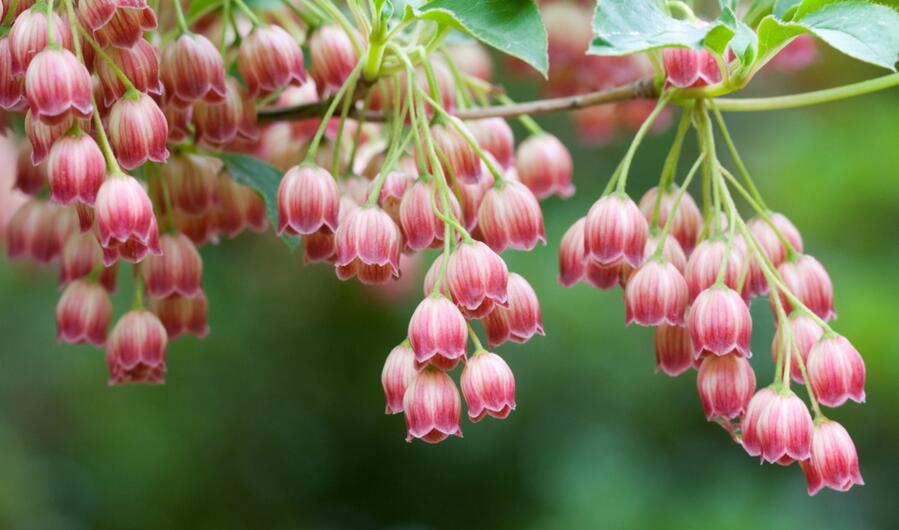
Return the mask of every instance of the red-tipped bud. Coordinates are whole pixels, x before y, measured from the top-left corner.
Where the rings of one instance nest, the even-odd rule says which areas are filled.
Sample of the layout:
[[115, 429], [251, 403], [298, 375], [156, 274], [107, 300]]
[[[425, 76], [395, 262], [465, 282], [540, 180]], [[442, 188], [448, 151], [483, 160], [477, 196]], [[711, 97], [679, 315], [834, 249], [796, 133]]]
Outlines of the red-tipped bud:
[[457, 307], [445, 296], [435, 294], [427, 297], [418, 305], [410, 320], [408, 331], [409, 340], [415, 355], [416, 365], [420, 367], [429, 363], [443, 370], [452, 370], [465, 356], [467, 337], [467, 324], [464, 317]]
[[706, 50], [694, 50], [686, 48], [668, 48], [663, 50], [663, 57], [666, 75], [666, 83], [679, 88], [698, 87], [719, 83], [722, 78], [721, 69], [712, 53]]
[[801, 34], [791, 41], [771, 60], [770, 64], [772, 67], [782, 71], [793, 71], [802, 69], [809, 66], [818, 60], [819, 53], [815, 36], [811, 34]]
[[559, 256], [559, 273], [556, 280], [562, 285], [566, 287], [570, 287], [576, 284], [584, 278], [585, 270], [585, 257], [584, 232], [585, 218], [580, 218], [570, 227], [563, 236], [560, 243]]
[[184, 108], [180, 108], [171, 103], [166, 105], [163, 110], [169, 127], [169, 141], [177, 143], [186, 140], [191, 134], [190, 125], [193, 114], [193, 107]]
[[250, 97], [254, 98], [258, 95], [265, 95], [278, 90], [290, 84], [302, 84], [306, 79], [303, 61], [303, 54], [297, 41], [286, 31], [279, 26], [269, 25], [264, 27], [256, 28], [243, 39], [239, 48], [238, 67], [248, 86]]
[[76, 134], [61, 137], [52, 147], [47, 162], [47, 174], [52, 200], [61, 204], [69, 204], [76, 201], [88, 204], [94, 204], [98, 191], [106, 176], [106, 163], [102, 152], [92, 137], [78, 130]]
[[636, 204], [625, 194], [615, 194], [600, 198], [590, 209], [586, 218], [585, 231], [585, 247], [587, 258], [601, 265], [612, 265], [623, 260], [637, 268], [643, 261], [648, 232], [648, 224]]
[[146, 9], [148, 5], [146, 0], [80, 0], [77, 5], [77, 11], [80, 22], [92, 30], [97, 30], [110, 21], [115, 14], [117, 9]]
[[195, 296], [188, 298], [173, 296], [163, 299], [151, 300], [150, 308], [164, 326], [169, 339], [173, 339], [183, 334], [190, 334], [202, 338], [208, 335], [209, 331], [208, 320], [208, 301], [206, 295], [201, 291]]
[[690, 308], [688, 324], [696, 356], [707, 353], [718, 355], [727, 355], [736, 350], [741, 356], [751, 356], [749, 341], [752, 331], [752, 321], [748, 306], [737, 292], [725, 287], [714, 286], [700, 293]]
[[[703, 224], [702, 214], [691, 196], [686, 192], [682, 197], [674, 216], [670, 233], [680, 244], [685, 254], [690, 255], [695, 247], [699, 233]], [[647, 221], [651, 222], [655, 209], [656, 202], [659, 202], [657, 226], [662, 229], [668, 221], [677, 194], [675, 190], [668, 191], [662, 194], [661, 198], [657, 197], [659, 192], [657, 187], [653, 187], [640, 199], [639, 207]]]
[[620, 283], [622, 271], [625, 266], [623, 262], [617, 263], [610, 265], [600, 265], [589, 260], [585, 266], [585, 281], [594, 288], [601, 290], [609, 290], [619, 285]]
[[159, 254], [158, 228], [151, 202], [146, 192], [139, 182], [132, 177], [124, 175], [115, 175], [105, 181], [99, 190], [95, 204], [95, 214], [100, 236], [100, 243], [105, 249], [104, 262], [108, 265], [120, 257], [133, 262], [139, 262], [149, 253]]
[[106, 331], [112, 316], [112, 304], [106, 291], [102, 286], [82, 280], [71, 283], [64, 291], [56, 307], [57, 340], [68, 343], [88, 343], [98, 346], [102, 346], [106, 338]]
[[[492, 155], [498, 164], [505, 168], [510, 168], [514, 162], [514, 138], [512, 130], [508, 123], [503, 118], [488, 118], [469, 122], [466, 124], [480, 147]], [[521, 148], [519, 148], [519, 156], [521, 156]]]
[[219, 216], [218, 212], [213, 209], [201, 214], [189, 214], [179, 210], [174, 210], [173, 215], [173, 222], [174, 228], [189, 238], [195, 245], [200, 246], [210, 243], [218, 244], [219, 236], [222, 232], [218, 224]]
[[348, 34], [337, 25], [324, 25], [317, 29], [309, 39], [309, 48], [312, 64], [310, 72], [317, 85], [319, 91], [323, 94], [339, 89], [350, 75], [358, 62], [358, 58], [353, 43]]
[[864, 388], [866, 376], [865, 364], [860, 354], [845, 337], [838, 335], [826, 336], [813, 347], [808, 356], [807, 371], [810, 383], [819, 402], [830, 407], [838, 407], [850, 399], [858, 403], [865, 402], [865, 392]]
[[469, 419], [473, 422], [478, 422], [487, 415], [502, 419], [506, 418], [516, 407], [515, 398], [515, 381], [513, 373], [505, 361], [495, 353], [483, 351], [475, 354], [466, 364], [461, 375], [461, 384], [462, 392], [468, 408]]
[[304, 164], [290, 169], [281, 180], [277, 197], [278, 201], [279, 233], [298, 234], [309, 235], [325, 227], [333, 231], [338, 229], [338, 213], [340, 204], [338, 187], [334, 178], [327, 170], [312, 164]]
[[[827, 321], [835, 318], [833, 286], [830, 278], [826, 270], [820, 262], [810, 255], [803, 255], [794, 261], [787, 261], [778, 266], [778, 272], [789, 289], [805, 306], [821, 318]], [[782, 296], [782, 301], [786, 310], [791, 311], [791, 304]]]
[[119, 100], [110, 111], [108, 121], [108, 130], [110, 143], [120, 164], [126, 169], [136, 168], [149, 159], [155, 162], [165, 163], [170, 153], [166, 147], [168, 128], [165, 116], [157, 104], [147, 94], [140, 94], [135, 100], [128, 97]]
[[403, 399], [408, 388], [416, 377], [415, 360], [415, 355], [408, 343], [404, 342], [391, 350], [386, 359], [381, 375], [381, 381], [385, 396], [386, 403], [385, 414], [393, 414], [403, 412]]
[[304, 258], [304, 262], [308, 264], [316, 262], [334, 262], [336, 258], [336, 252], [335, 233], [326, 227], [324, 227], [316, 232], [303, 236]]
[[[45, 9], [30, 9], [17, 16], [9, 32], [9, 48], [11, 52], [11, 72], [16, 75], [25, 73], [33, 59], [46, 48], [48, 43], [49, 27], [47, 15]], [[72, 36], [69, 28], [58, 15], [53, 13], [53, 23], [54, 41], [63, 47], [71, 49], [72, 45]]]
[[746, 411], [740, 423], [741, 439], [741, 444], [750, 456], [760, 456], [762, 453], [762, 445], [759, 434], [759, 420], [767, 409], [768, 405], [778, 397], [778, 393], [771, 385], [756, 392], [747, 405]]
[[219, 209], [215, 217], [215, 224], [220, 231], [232, 238], [237, 236], [248, 227], [256, 231], [264, 231], [268, 225], [265, 203], [257, 192], [253, 189], [236, 182], [226, 174], [221, 174], [219, 178], [217, 193]]
[[410, 442], [417, 438], [429, 443], [438, 443], [451, 436], [462, 436], [460, 425], [461, 411], [461, 401], [458, 390], [450, 376], [438, 370], [426, 370], [419, 372], [407, 389], [403, 402], [407, 432], [406, 441]]
[[[142, 39], [134, 46], [129, 48], [110, 47], [104, 51], [123, 74], [124, 73], [138, 91], [157, 95], [162, 93], [162, 87], [159, 77], [159, 58], [156, 48], [148, 42]], [[116, 71], [107, 59], [99, 55], [94, 58], [93, 65], [101, 84], [103, 95], [103, 101], [106, 107], [112, 106], [117, 100], [125, 95], [126, 87], [120, 79]]]
[[857, 450], [849, 434], [841, 424], [831, 420], [825, 420], [816, 425], [812, 436], [811, 457], [808, 461], [800, 463], [806, 475], [809, 495], [814, 495], [823, 488], [827, 487], [839, 491], [847, 491], [854, 485], [865, 485], [859, 469]]
[[748, 359], [736, 353], [728, 355], [718, 356], [709, 356], [705, 358], [699, 368], [697, 378], [697, 386], [706, 416], [709, 420], [718, 418], [730, 420], [743, 414], [755, 390], [756, 378]]
[[453, 189], [462, 210], [464, 225], [468, 230], [473, 230], [477, 226], [479, 209], [487, 192], [491, 189], [495, 182], [494, 176], [487, 171], [485, 166], [482, 166], [483, 177], [481, 181], [477, 184], [470, 185], [457, 182], [453, 183]]
[[[443, 240], [445, 234], [444, 223], [435, 215], [434, 208], [443, 211], [442, 201], [433, 183], [419, 180], [406, 190], [399, 207], [399, 220], [406, 238], [406, 245], [413, 250], [419, 250], [440, 244]], [[461, 212], [455, 197], [450, 196], [450, 214], [457, 219], [461, 217]]]
[[48, 48], [36, 55], [28, 67], [25, 78], [25, 92], [33, 117], [49, 124], [63, 123], [72, 117], [81, 118], [89, 118], [93, 109], [91, 102], [91, 83], [90, 74], [83, 64], [69, 50]]
[[515, 273], [510, 273], [508, 284], [508, 303], [506, 307], [497, 306], [482, 320], [488, 336], [488, 342], [491, 347], [497, 346], [508, 340], [521, 343], [528, 341], [535, 334], [544, 335], [542, 319], [538, 298], [532, 286], [521, 276]]
[[699, 293], [715, 284], [723, 261], [727, 255], [727, 262], [723, 279], [725, 285], [732, 289], [737, 290], [745, 273], [746, 262], [744, 254], [737, 242], [731, 243], [729, 255], [727, 242], [720, 239], [706, 240], [696, 246], [687, 263], [685, 274], [689, 289], [691, 299], [697, 298]]
[[338, 279], [346, 280], [356, 276], [363, 284], [381, 284], [400, 276], [399, 257], [402, 244], [402, 238], [399, 228], [386, 212], [379, 208], [366, 206], [357, 209], [349, 214], [346, 220], [339, 225], [336, 235], [337, 258], [336, 263]]
[[10, 48], [10, 39], [3, 36], [0, 40], [0, 108], [7, 110], [20, 110], [26, 104], [24, 85], [24, 77], [21, 73], [17, 74], [13, 74], [13, 60]]
[[572, 181], [573, 163], [571, 156], [567, 149], [555, 136], [546, 133], [531, 136], [518, 147], [515, 166], [520, 180], [533, 192], [538, 199], [542, 199], [554, 194], [564, 198], [570, 197], [575, 191]]
[[464, 309], [474, 311], [486, 303], [497, 303], [503, 305], [507, 304], [507, 285], [509, 281], [508, 269], [502, 258], [482, 242], [475, 241], [470, 243], [464, 242], [450, 255], [446, 273], [446, 282], [453, 300]]
[[57, 124], [48, 124], [33, 117], [29, 108], [24, 120], [25, 132], [31, 147], [31, 161], [33, 165], [39, 164], [46, 158], [55, 142], [66, 134], [71, 128], [73, 119], [64, 120]]
[[[809, 353], [813, 347], [822, 338], [824, 331], [812, 318], [801, 313], [795, 312], [789, 316], [789, 323], [785, 326], [778, 326], [772, 345], [772, 358], [776, 362], [778, 355], [792, 350], [794, 354], [791, 364], [791, 377], [798, 383], [803, 383], [800, 361], [796, 357], [796, 353], [807, 366]], [[781, 332], [785, 329], [789, 329], [793, 343], [786, 342], [787, 336]]]
[[143, 37], [144, 33], [156, 29], [157, 25], [157, 19], [155, 11], [147, 6], [145, 2], [137, 2], [136, 6], [117, 6], [112, 16], [106, 23], [95, 29], [94, 36], [97, 42], [104, 47], [110, 45], [123, 48], [130, 48], [136, 46]]
[[59, 209], [54, 205], [38, 200], [31, 200], [21, 205], [11, 217], [7, 226], [7, 254], [10, 259], [28, 258], [41, 263], [48, 263], [59, 255], [64, 239], [60, 238], [59, 227]]
[[[434, 125], [431, 129], [431, 133], [444, 174], [463, 184], [476, 184], [482, 179], [481, 161], [476, 152], [459, 131], [455, 127], [448, 125]], [[430, 160], [427, 160], [425, 166], [432, 172]]]
[[808, 409], [803, 401], [791, 391], [785, 390], [774, 394], [762, 409], [756, 425], [756, 434], [763, 459], [771, 463], [775, 462], [786, 465], [798, 460], [806, 460], [809, 456], [813, 426], [811, 416]]
[[[777, 230], [784, 236], [797, 252], [802, 252], [803, 244], [800, 233], [786, 217], [778, 213], [769, 215], [774, 228], [762, 219], [754, 218], [746, 224], [773, 265], [778, 268], [787, 256], [787, 249], [778, 235]], [[767, 294], [769, 286], [758, 260], [752, 259], [749, 262], [749, 275], [746, 280], [749, 292], [752, 296]]]
[[217, 48], [203, 35], [184, 33], [163, 51], [159, 69], [162, 82], [166, 89], [166, 94], [176, 106], [186, 106], [199, 99], [215, 102], [223, 100], [226, 95], [224, 61]]
[[225, 100], [218, 102], [211, 102], [204, 100], [197, 101], [193, 106], [192, 119], [196, 129], [197, 140], [213, 145], [221, 145], [231, 141], [238, 136], [245, 139], [252, 140], [258, 138], [258, 131], [256, 124], [255, 103], [246, 99], [243, 89], [234, 78], [228, 77], [225, 82], [226, 90]]
[[93, 233], [81, 233], [72, 235], [64, 246], [60, 256], [60, 284], [66, 284], [89, 274], [102, 262], [102, 251]]
[[625, 290], [626, 324], [635, 323], [645, 326], [656, 326], [661, 324], [676, 325], [684, 325], [684, 313], [688, 303], [688, 290], [686, 281], [674, 265], [664, 260], [650, 259], [630, 277]]
[[693, 347], [689, 332], [686, 327], [661, 325], [655, 328], [655, 337], [656, 369], [670, 376], [676, 376], [682, 374], [693, 366]]
[[516, 181], [506, 180], [489, 189], [485, 195], [478, 211], [478, 226], [484, 241], [496, 252], [501, 252], [507, 248], [522, 250], [532, 250], [538, 242], [546, 242], [542, 211], [535, 196], [525, 185]]
[[167, 234], [160, 237], [159, 245], [162, 253], [157, 256], [149, 256], [140, 268], [148, 295], [153, 298], [164, 298], [175, 295], [187, 298], [191, 298], [201, 293], [202, 259], [196, 248], [189, 238], [182, 234], [176, 235]]
[[130, 383], [145, 383], [160, 384], [164, 382], [164, 375], [166, 368], [165, 352], [168, 338], [166, 330], [158, 318], [150, 311], [139, 309], [128, 312], [117, 322], [109, 336], [106, 347], [106, 358], [110, 374], [109, 385], [116, 385]]

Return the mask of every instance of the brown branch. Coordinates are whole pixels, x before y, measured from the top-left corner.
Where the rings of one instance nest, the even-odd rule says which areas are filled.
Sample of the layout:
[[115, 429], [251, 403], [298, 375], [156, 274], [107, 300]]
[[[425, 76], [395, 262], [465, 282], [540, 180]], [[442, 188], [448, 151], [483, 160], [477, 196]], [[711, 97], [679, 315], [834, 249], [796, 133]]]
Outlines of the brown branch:
[[[531, 115], [572, 110], [633, 99], [653, 99], [659, 96], [658, 84], [651, 78], [645, 78], [625, 85], [567, 97], [553, 98], [520, 103], [457, 110], [455, 115], [462, 120], [468, 120], [495, 117], [509, 118], [524, 115]], [[258, 122], [269, 123], [278, 121], [306, 119], [321, 116], [330, 104], [330, 99], [313, 103], [287, 107], [260, 109], [258, 113]], [[380, 112], [368, 112], [365, 117], [367, 122], [387, 121], [388, 116]], [[358, 118], [358, 110], [352, 114]]]

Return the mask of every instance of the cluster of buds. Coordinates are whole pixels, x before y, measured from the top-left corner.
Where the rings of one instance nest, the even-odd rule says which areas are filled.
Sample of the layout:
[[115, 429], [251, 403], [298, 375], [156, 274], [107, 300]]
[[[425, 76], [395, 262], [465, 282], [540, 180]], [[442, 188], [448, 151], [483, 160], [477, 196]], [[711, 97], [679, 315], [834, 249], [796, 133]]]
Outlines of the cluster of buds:
[[[695, 368], [699, 396], [707, 419], [721, 425], [750, 455], [781, 466], [799, 462], [807, 477], [810, 495], [825, 486], [842, 491], [862, 482], [855, 446], [843, 426], [823, 416], [820, 406], [837, 407], [848, 401], [864, 402], [865, 365], [857, 350], [827, 324], [835, 317], [832, 283], [823, 265], [804, 251], [801, 233], [786, 216], [767, 210], [745, 169], [741, 168], [745, 187], [716, 159], [710, 113], [702, 107], [685, 111], [675, 144], [659, 183], [636, 202], [624, 192], [630, 160], [640, 138], [664, 105], [661, 101], [642, 129], [602, 197], [566, 232], [560, 247], [560, 283], [568, 287], [582, 281], [602, 290], [622, 286], [627, 323], [655, 328], [656, 370], [675, 377]], [[759, 391], [751, 363], [750, 338], [754, 328], [749, 306], [753, 297], [768, 296], [777, 326], [772, 351], [775, 367], [775, 382]], [[675, 87], [692, 87], [721, 80], [715, 60], [708, 52], [683, 49], [663, 51], [668, 75], [665, 84]], [[672, 183], [681, 141], [691, 122], [696, 126], [702, 153], [679, 188]], [[686, 189], [701, 166], [705, 180], [719, 199], [704, 202], [702, 212]], [[759, 215], [744, 222], [735, 206], [730, 190], [738, 191]], [[790, 389], [793, 380], [807, 388], [809, 406]], [[721, 134], [728, 134], [720, 119]], [[733, 158], [740, 160], [731, 143]]]

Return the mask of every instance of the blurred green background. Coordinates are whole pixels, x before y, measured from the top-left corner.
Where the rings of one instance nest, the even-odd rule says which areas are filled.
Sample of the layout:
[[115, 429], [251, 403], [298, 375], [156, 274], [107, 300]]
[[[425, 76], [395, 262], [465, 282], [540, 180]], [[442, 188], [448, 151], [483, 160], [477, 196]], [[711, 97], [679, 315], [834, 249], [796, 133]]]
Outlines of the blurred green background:
[[[292, 255], [273, 237], [246, 236], [203, 251], [212, 334], [206, 339], [181, 338], [169, 345], [166, 386], [108, 388], [102, 351], [56, 344], [53, 314], [58, 294], [55, 273], [0, 262], [0, 529], [86, 529], [507, 528], [880, 528], [895, 527], [899, 469], [897, 283], [899, 264], [899, 99], [894, 91], [801, 110], [727, 116], [736, 140], [771, 207], [787, 214], [802, 231], [808, 249], [828, 267], [836, 286], [837, 329], [849, 337], [867, 359], [867, 405], [850, 404], [827, 413], [847, 426], [857, 444], [866, 485], [841, 495], [828, 490], [807, 498], [804, 477], [797, 467], [759, 466], [701, 413], [693, 371], [674, 379], [655, 373], [651, 330], [625, 326], [620, 291], [601, 293], [582, 285], [566, 290], [555, 283], [558, 242], [565, 229], [588, 209], [626, 148], [621, 143], [600, 149], [579, 145], [565, 116], [542, 117], [538, 120], [570, 145], [576, 160], [577, 196], [543, 203], [549, 244], [530, 253], [506, 253], [510, 268], [525, 275], [540, 295], [547, 336], [498, 349], [514, 370], [518, 383], [518, 408], [506, 421], [463, 422], [464, 437], [434, 446], [405, 442], [402, 416], [385, 416], [379, 377], [384, 355], [402, 338], [419, 294], [417, 279], [406, 292], [384, 296], [353, 283], [339, 283], [328, 266], [303, 266], [300, 252]], [[882, 74], [827, 52], [817, 65], [799, 75], [769, 74], [746, 93], [779, 95]], [[632, 168], [631, 193], [638, 198], [656, 179], [672, 133], [647, 139]], [[755, 365], [761, 385], [771, 379], [771, 318], [766, 302], [753, 303]], [[531, 83], [514, 81], [512, 95], [525, 99], [535, 95]], [[130, 287], [123, 284], [116, 299], [117, 313], [127, 308]]]

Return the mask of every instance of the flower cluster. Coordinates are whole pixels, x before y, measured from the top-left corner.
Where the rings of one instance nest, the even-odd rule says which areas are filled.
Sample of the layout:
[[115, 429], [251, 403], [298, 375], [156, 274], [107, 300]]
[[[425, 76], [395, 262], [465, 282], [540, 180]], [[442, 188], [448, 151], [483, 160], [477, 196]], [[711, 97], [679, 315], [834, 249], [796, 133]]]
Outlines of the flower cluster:
[[[560, 247], [560, 283], [568, 287], [582, 281], [602, 290], [622, 286], [627, 324], [655, 327], [656, 369], [673, 377], [695, 368], [699, 396], [707, 419], [721, 425], [751, 455], [782, 466], [798, 462], [807, 476], [810, 495], [825, 486], [842, 491], [862, 482], [855, 447], [843, 426], [823, 416], [820, 406], [837, 407], [848, 401], [864, 402], [865, 365], [858, 351], [827, 323], [835, 317], [833, 287], [826, 269], [811, 255], [805, 254], [801, 233], [785, 215], [769, 211], [744, 168], [719, 113], [705, 106], [685, 111], [659, 184], [636, 202], [625, 193], [629, 164], [642, 136], [665, 103], [664, 96], [640, 131], [604, 194], [566, 233]], [[752, 298], [768, 296], [777, 328], [771, 352], [776, 366], [774, 383], [757, 391], [756, 374], [750, 364], [753, 323], [749, 308]], [[689, 88], [718, 81], [706, 66], [714, 63], [704, 50], [664, 50], [668, 85]], [[673, 184], [683, 136], [694, 123], [701, 153], [680, 186]], [[713, 114], [742, 176], [743, 183], [717, 160], [711, 118]], [[701, 211], [686, 189], [700, 168], [706, 197]], [[742, 196], [757, 215], [744, 222], [731, 194]], [[793, 381], [806, 387], [810, 408], [790, 389]]]

